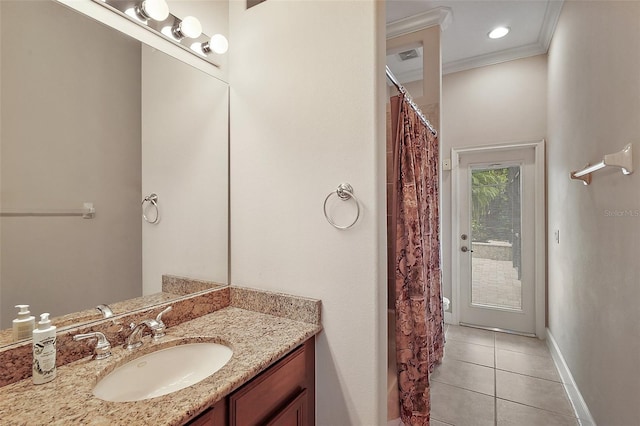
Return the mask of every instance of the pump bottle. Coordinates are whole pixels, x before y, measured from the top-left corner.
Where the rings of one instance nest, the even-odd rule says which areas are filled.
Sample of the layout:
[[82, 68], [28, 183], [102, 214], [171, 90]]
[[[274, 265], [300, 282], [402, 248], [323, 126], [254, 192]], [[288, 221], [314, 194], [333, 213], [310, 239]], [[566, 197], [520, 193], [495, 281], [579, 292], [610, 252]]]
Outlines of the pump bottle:
[[33, 380], [34, 384], [42, 384], [52, 381], [56, 376], [56, 327], [52, 325], [49, 319], [49, 313], [44, 313], [40, 315], [40, 320], [38, 323], [38, 328], [33, 331]]
[[34, 329], [35, 321], [35, 317], [30, 315], [29, 305], [16, 305], [15, 307], [19, 309], [18, 317], [13, 320], [13, 341], [16, 341], [30, 338]]

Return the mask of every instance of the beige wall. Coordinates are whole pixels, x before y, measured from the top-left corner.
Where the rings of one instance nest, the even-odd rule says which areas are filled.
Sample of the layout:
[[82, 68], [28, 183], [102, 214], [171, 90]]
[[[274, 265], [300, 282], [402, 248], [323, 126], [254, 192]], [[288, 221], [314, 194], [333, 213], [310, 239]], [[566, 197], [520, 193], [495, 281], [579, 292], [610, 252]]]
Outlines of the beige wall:
[[3, 209], [80, 209], [84, 202], [93, 202], [97, 211], [95, 219], [34, 217], [2, 218], [1, 259], [2, 327], [9, 327], [16, 311], [12, 306], [18, 303], [30, 304], [32, 313], [51, 312], [53, 316], [141, 295], [141, 247], [139, 211], [140, 177], [140, 64], [139, 43], [52, 2], [2, 1], [2, 57], [1, 199]]
[[[384, 97], [384, 3], [372, 1], [285, 1], [271, 0], [246, 10], [244, 0], [230, 3], [231, 54], [231, 267], [233, 284], [301, 295], [321, 299], [324, 331], [317, 338], [316, 354], [317, 392], [317, 425], [382, 425], [386, 420], [386, 358], [385, 142]], [[328, 224], [323, 215], [323, 200], [342, 182], [350, 182], [361, 201], [361, 217], [353, 228], [342, 232]], [[353, 203], [339, 203], [332, 210], [345, 212], [335, 220], [348, 221], [354, 213]]]
[[[546, 54], [445, 75], [442, 80], [442, 128], [440, 134], [441, 158], [445, 159], [450, 158], [451, 148], [485, 145], [506, 142], [531, 141], [544, 139], [546, 134], [547, 88], [547, 63]], [[451, 234], [452, 221], [451, 198], [451, 171], [442, 171], [442, 186], [441, 195], [442, 209], [443, 289], [445, 296], [452, 300], [451, 263]]]
[[[616, 169], [595, 172], [590, 187], [569, 179], [570, 171], [601, 160], [603, 155], [618, 151], [627, 143], [633, 142], [636, 156], [640, 150], [640, 2], [608, 1], [576, 2], [565, 2], [549, 53], [548, 210], [549, 327], [597, 424], [606, 425], [637, 425], [640, 418], [640, 338], [640, 269], [637, 262], [640, 249], [640, 200], [640, 172], [625, 177]], [[560, 230], [560, 244], [554, 242], [553, 233]], [[640, 164], [636, 157], [634, 164], [636, 171]]]
[[[161, 52], [142, 45], [142, 194], [156, 193], [159, 197], [160, 221], [156, 224], [142, 223], [143, 275], [143, 294], [151, 294], [161, 291], [161, 276], [167, 274], [227, 283], [228, 276], [228, 85]], [[154, 219], [156, 211], [150, 210], [149, 217]]]

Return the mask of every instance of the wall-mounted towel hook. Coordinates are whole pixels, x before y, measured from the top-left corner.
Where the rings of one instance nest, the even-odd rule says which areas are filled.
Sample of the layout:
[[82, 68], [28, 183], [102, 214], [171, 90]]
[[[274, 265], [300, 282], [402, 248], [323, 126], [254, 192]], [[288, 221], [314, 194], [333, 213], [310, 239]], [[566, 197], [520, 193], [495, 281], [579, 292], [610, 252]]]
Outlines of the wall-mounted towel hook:
[[605, 155], [602, 161], [593, 165], [588, 164], [582, 170], [571, 172], [570, 177], [573, 179], [581, 180], [585, 186], [591, 184], [591, 174], [596, 171], [606, 167], [619, 167], [624, 175], [628, 175], [633, 173], [633, 165], [632, 144], [628, 143], [621, 151], [611, 154]]

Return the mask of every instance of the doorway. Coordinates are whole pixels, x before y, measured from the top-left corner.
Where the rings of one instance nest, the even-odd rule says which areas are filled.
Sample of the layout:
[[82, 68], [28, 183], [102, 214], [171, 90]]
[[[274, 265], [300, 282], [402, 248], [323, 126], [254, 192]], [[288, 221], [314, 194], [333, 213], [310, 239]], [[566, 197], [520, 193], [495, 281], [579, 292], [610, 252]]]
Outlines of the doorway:
[[544, 214], [544, 143], [541, 141], [515, 144], [452, 149], [452, 197], [453, 209], [452, 258], [453, 298], [452, 315], [454, 323], [540, 336], [544, 336], [545, 297], [544, 278], [545, 229]]

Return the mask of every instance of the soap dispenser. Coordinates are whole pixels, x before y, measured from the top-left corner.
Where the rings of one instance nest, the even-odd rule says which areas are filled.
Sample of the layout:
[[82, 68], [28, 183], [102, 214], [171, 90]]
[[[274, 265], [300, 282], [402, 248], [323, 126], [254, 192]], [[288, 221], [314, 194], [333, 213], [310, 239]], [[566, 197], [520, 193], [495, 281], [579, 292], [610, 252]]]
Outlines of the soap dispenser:
[[38, 323], [38, 328], [33, 331], [33, 380], [34, 384], [42, 384], [53, 380], [56, 376], [56, 327], [52, 325], [49, 317], [49, 313], [44, 313], [40, 315], [40, 320]]
[[16, 341], [30, 338], [34, 329], [35, 323], [35, 317], [30, 315], [29, 305], [16, 305], [15, 307], [19, 309], [18, 317], [13, 320], [13, 341]]

